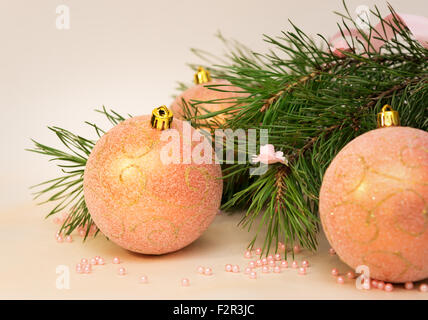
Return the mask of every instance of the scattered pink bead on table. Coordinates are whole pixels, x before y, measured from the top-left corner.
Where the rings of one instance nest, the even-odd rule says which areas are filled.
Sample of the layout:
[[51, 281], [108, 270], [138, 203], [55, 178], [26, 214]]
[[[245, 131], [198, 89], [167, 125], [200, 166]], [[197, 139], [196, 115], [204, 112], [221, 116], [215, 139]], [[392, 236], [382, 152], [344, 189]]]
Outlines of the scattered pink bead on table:
[[282, 260], [280, 264], [281, 267], [284, 268], [288, 268], [288, 262], [286, 260]]
[[337, 268], [333, 268], [331, 271], [331, 274], [334, 276], [338, 276], [339, 274], [339, 270]]
[[281, 256], [278, 252], [277, 254], [275, 254], [274, 258], [276, 261], [280, 261], [281, 260]]
[[81, 259], [81, 264], [83, 265], [84, 264], [88, 264], [88, 259], [84, 258]]
[[246, 267], [244, 272], [245, 274], [249, 274], [254, 270], [250, 267]]
[[352, 271], [348, 271], [350, 272], [346, 272], [348, 273], [346, 274], [348, 279], [354, 279], [355, 277], [355, 273]]
[[235, 273], [239, 273], [240, 271], [240, 267], [238, 265], [234, 265], [232, 268], [232, 272]]
[[144, 275], [140, 277], [140, 282], [143, 283], [147, 283], [148, 281], [148, 277], [145, 275]]
[[404, 286], [406, 288], [404, 289], [410, 290], [414, 288], [414, 286], [413, 282], [406, 282]]
[[331, 255], [335, 255], [336, 253], [334, 249], [332, 248], [329, 249], [329, 254]]
[[202, 266], [198, 266], [197, 271], [199, 274], [203, 274], [204, 272], [204, 267]]
[[383, 290], [385, 287], [385, 283], [382, 281], [378, 281], [377, 288], [381, 290]]
[[372, 280], [371, 282], [371, 286], [375, 288], [377, 288], [378, 284], [378, 281], [376, 280]]
[[189, 279], [185, 278], [184, 277], [181, 281], [181, 285], [185, 287], [189, 286], [190, 284], [190, 283]]
[[262, 267], [262, 272], [265, 273], [269, 273], [270, 271], [269, 267], [265, 265], [265, 266]]
[[225, 271], [227, 272], [231, 272], [232, 270], [232, 265], [230, 264], [226, 264], [225, 267]]
[[118, 274], [121, 275], [125, 275], [126, 273], [126, 269], [124, 267], [120, 267], [118, 270]]
[[78, 232], [81, 237], [84, 237], [86, 235], [86, 231], [82, 229], [80, 229], [79, 232]]
[[116, 257], [113, 258], [113, 263], [116, 264], [120, 264], [121, 263], [120, 258]]
[[267, 265], [268, 263], [268, 262], [267, 258], [264, 258], [260, 261], [262, 261], [262, 265]]
[[65, 238], [65, 240], [68, 244], [69, 243], [73, 242], [73, 239], [71, 235], [67, 235]]
[[300, 253], [301, 249], [299, 245], [295, 245], [293, 248], [293, 252], [296, 254]]
[[255, 251], [256, 254], [259, 255], [263, 252], [262, 251], [261, 248], [257, 248]]
[[204, 274], [208, 276], [212, 275], [212, 269], [208, 267], [206, 269], [205, 267]]
[[273, 255], [268, 255], [267, 260], [270, 261], [274, 260], [274, 259]]
[[298, 274], [301, 275], [306, 275], [306, 268], [304, 267], [300, 267], [298, 271]]
[[345, 282], [345, 280], [343, 276], [338, 276], [337, 279], [337, 283], [340, 284], [344, 284]]
[[62, 236], [61, 235], [57, 235], [56, 237], [56, 241], [59, 243], [62, 243], [64, 240]]
[[83, 267], [79, 262], [76, 266], [76, 272], [78, 273], [82, 273], [83, 271]]
[[269, 266], [274, 267], [276, 265], [276, 261], [274, 260], [270, 260], [268, 263]]
[[98, 265], [104, 265], [105, 263], [104, 259], [100, 257], [97, 262]]
[[292, 264], [292, 268], [294, 268], [294, 269], [298, 268], [298, 264], [297, 261], [293, 261]]
[[246, 250], [244, 254], [244, 256], [245, 258], [250, 259], [252, 256], [252, 254], [250, 250]]
[[394, 288], [392, 284], [390, 283], [386, 283], [388, 284], [385, 284], [384, 290], [387, 292], [392, 292]]
[[252, 279], [256, 279], [257, 277], [257, 273], [253, 271], [253, 272], [250, 273], [249, 278]]
[[92, 265], [96, 265], [98, 262], [95, 258], [91, 258], [90, 260], [90, 264]]
[[256, 266], [256, 262], [254, 261], [250, 261], [248, 265], [250, 268], [255, 268]]
[[428, 285], [424, 283], [419, 286], [419, 291], [422, 292], [428, 292]]
[[88, 265], [85, 265], [83, 272], [84, 270], [84, 273], [88, 274], [91, 273], [92, 269], [90, 264], [86, 264]]
[[279, 266], [275, 266], [273, 271], [275, 272], [273, 273], [281, 273], [281, 267]]
[[302, 266], [306, 268], [309, 267], [309, 263], [308, 260], [303, 260], [302, 262]]
[[256, 259], [256, 266], [259, 267], [263, 265], [262, 260], [258, 259], [257, 261]]

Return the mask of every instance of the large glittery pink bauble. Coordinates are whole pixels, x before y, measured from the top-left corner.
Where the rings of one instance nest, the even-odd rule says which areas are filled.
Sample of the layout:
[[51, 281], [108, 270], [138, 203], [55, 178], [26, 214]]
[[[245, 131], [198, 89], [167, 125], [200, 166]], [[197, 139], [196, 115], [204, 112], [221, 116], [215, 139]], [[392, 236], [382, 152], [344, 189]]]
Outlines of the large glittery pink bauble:
[[[187, 133], [195, 134], [195, 129], [183, 121], [174, 119], [170, 129], [163, 131], [151, 128], [150, 116], [141, 116], [126, 120], [107, 132], [96, 144], [87, 162], [84, 177], [84, 190], [85, 200], [91, 216], [99, 229], [110, 239], [122, 247], [132, 251], [147, 254], [162, 254], [179, 250], [196, 240], [209, 226], [218, 212], [221, 200], [222, 190], [221, 170], [220, 165], [215, 163], [211, 146], [208, 141], [202, 142], [189, 140]], [[210, 164], [206, 161], [194, 160], [189, 150], [200, 155], [208, 155], [212, 160]], [[172, 136], [166, 139], [161, 138], [161, 134], [169, 133], [180, 140], [177, 145]], [[166, 163], [164, 154], [167, 154], [172, 163]]]
[[339, 152], [326, 171], [320, 193], [320, 216], [327, 237], [331, 245], [343, 261], [353, 268], [363, 265], [368, 266], [371, 278], [391, 282], [417, 281], [428, 277], [428, 133], [422, 130], [406, 127], [388, 127], [370, 131], [354, 139]]
[[[185, 119], [182, 100], [184, 100], [189, 108], [191, 116], [194, 116], [197, 108], [197, 115], [202, 115], [208, 112], [213, 112], [220, 111], [233, 106], [236, 105], [235, 99], [239, 97], [245, 97], [249, 95], [242, 92], [242, 89], [232, 85], [228, 80], [216, 79], [209, 82], [193, 86], [186, 90], [179, 96], [178, 95], [170, 107], [175, 117], [179, 119]], [[214, 121], [222, 125], [231, 115], [231, 114], [222, 113], [212, 118], [204, 120], [205, 119], [197, 120], [201, 127], [206, 127], [206, 123]], [[190, 104], [199, 101], [209, 101], [217, 99], [225, 99], [222, 101], [218, 101], [215, 103], [201, 103], [196, 104], [194, 109]], [[206, 86], [216, 86], [210, 88]], [[218, 90], [225, 90], [223, 91], [216, 91]]]

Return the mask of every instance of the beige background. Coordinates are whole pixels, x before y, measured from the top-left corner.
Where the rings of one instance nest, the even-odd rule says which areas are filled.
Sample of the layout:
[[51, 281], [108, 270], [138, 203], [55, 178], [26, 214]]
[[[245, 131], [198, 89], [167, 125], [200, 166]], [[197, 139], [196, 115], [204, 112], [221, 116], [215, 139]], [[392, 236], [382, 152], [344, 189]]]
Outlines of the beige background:
[[[92, 111], [103, 104], [121, 113], [142, 114], [149, 113], [153, 107], [171, 102], [171, 95], [175, 93], [176, 81], [190, 81], [193, 73], [185, 63], [198, 61], [189, 51], [190, 46], [220, 54], [224, 51], [213, 35], [220, 30], [227, 38], [235, 38], [257, 51], [266, 51], [266, 45], [262, 40], [261, 34], [279, 35], [281, 30], [290, 29], [288, 18], [312, 36], [321, 33], [327, 36], [335, 32], [338, 19], [331, 11], [342, 9], [340, 0], [318, 1], [266, 0], [262, 1], [236, 0], [206, 1], [186, 0], [182, 1], [32, 0], [1, 0], [0, 5], [0, 105], [1, 109], [0, 144], [2, 148], [0, 163], [0, 297], [27, 298], [87, 298], [125, 297], [130, 298], [337, 298], [386, 298], [385, 294], [373, 292], [361, 293], [350, 284], [339, 289], [329, 277], [327, 271], [338, 262], [337, 258], [326, 255], [326, 243], [319, 254], [310, 258], [315, 263], [311, 273], [303, 279], [292, 273], [279, 275], [285, 281], [276, 281], [274, 275], [252, 282], [245, 278], [220, 272], [225, 262], [241, 263], [242, 252], [251, 235], [236, 228], [237, 217], [220, 216], [203, 238], [182, 252], [158, 258], [137, 256], [125, 252], [100, 238], [83, 245], [76, 241], [72, 244], [57, 245], [53, 240], [55, 225], [41, 219], [46, 208], [34, 208], [27, 186], [55, 176], [58, 170], [42, 158], [22, 150], [31, 146], [29, 139], [35, 138], [48, 144], [59, 145], [46, 128], [47, 124], [68, 128], [86, 135], [91, 131], [83, 125], [84, 120], [100, 121], [101, 117]], [[54, 288], [55, 266], [62, 263], [72, 266], [79, 257], [99, 254], [109, 258], [120, 253], [126, 260], [132, 273], [125, 279], [116, 279], [110, 265], [84, 279], [73, 274], [72, 291], [59, 291]], [[428, 15], [427, 1], [413, 0], [390, 0], [398, 12]], [[70, 7], [71, 29], [66, 31], [55, 29], [55, 8], [63, 3]], [[209, 264], [215, 267], [216, 276], [209, 279], [197, 278], [192, 274], [197, 264]], [[353, 12], [357, 6], [378, 4], [382, 12], [387, 13], [385, 1], [347, 1], [349, 9]], [[140, 271], [146, 272], [153, 280], [149, 290], [135, 284], [135, 278]], [[177, 279], [186, 274], [192, 277], [193, 286], [184, 290], [177, 285]], [[416, 292], [400, 292], [387, 297], [423, 297]]]

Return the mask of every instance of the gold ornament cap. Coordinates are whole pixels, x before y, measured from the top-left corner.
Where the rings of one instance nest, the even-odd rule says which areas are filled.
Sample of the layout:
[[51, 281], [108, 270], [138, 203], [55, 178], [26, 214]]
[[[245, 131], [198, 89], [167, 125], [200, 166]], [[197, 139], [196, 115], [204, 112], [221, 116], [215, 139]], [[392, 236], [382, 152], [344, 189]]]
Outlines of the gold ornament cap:
[[382, 107], [382, 108], [380, 113], [378, 113], [377, 118], [377, 124], [378, 128], [394, 126], [400, 126], [400, 123], [399, 114], [397, 111], [393, 110], [391, 106], [387, 104]]
[[201, 84], [206, 83], [211, 81], [211, 79], [210, 72], [202, 67], [200, 66], [198, 69], [198, 70], [194, 76], [194, 83], [197, 84]]
[[162, 130], [169, 129], [173, 120], [173, 114], [171, 110], [169, 109], [164, 105], [154, 109], [152, 112], [151, 123], [152, 128], [159, 129], [157, 130]]

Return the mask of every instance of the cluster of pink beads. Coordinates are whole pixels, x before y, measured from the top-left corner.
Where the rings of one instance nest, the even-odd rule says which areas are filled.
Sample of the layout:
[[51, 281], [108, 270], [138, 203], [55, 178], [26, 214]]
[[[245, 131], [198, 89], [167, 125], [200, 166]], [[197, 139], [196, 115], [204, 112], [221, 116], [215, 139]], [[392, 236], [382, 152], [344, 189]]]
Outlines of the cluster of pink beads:
[[56, 241], [59, 243], [63, 243], [64, 241], [68, 243], [74, 242], [73, 241], [73, 239], [71, 235], [66, 235], [64, 238], [64, 235], [63, 235], [58, 231], [55, 236]]
[[198, 273], [203, 275], [210, 276], [213, 274], [212, 268], [208, 267], [198, 266], [197, 271]]
[[[274, 255], [269, 255], [265, 258], [250, 261], [245, 269], [244, 273], [248, 275], [250, 279], [257, 279], [257, 273], [254, 269], [261, 268], [262, 273], [269, 273], [272, 271], [275, 273], [281, 273], [282, 269], [288, 268], [288, 262], [285, 260], [281, 260], [281, 255], [282, 254], [278, 253]], [[301, 275], [305, 275], [306, 271], [309, 266], [309, 262], [305, 259], [300, 267], [297, 261], [293, 261], [292, 268], [299, 269], [298, 273]], [[233, 266], [229, 264], [226, 264], [225, 269], [228, 272], [240, 272], [238, 271], [234, 271], [234, 268], [240, 268], [237, 266]], [[244, 253], [244, 257], [248, 259], [253, 258], [253, 252], [250, 250], [246, 250]], [[255, 254], [259, 256], [263, 253], [261, 247], [254, 250]], [[279, 249], [285, 252], [285, 245], [279, 242]], [[300, 246], [295, 246], [292, 250], [296, 253], [300, 252]]]
[[105, 263], [104, 259], [102, 257], [98, 256], [95, 257], [90, 259], [82, 258], [80, 262], [76, 266], [76, 272], [79, 273], [83, 273], [88, 274], [92, 272], [92, 266], [97, 265], [104, 265]]

